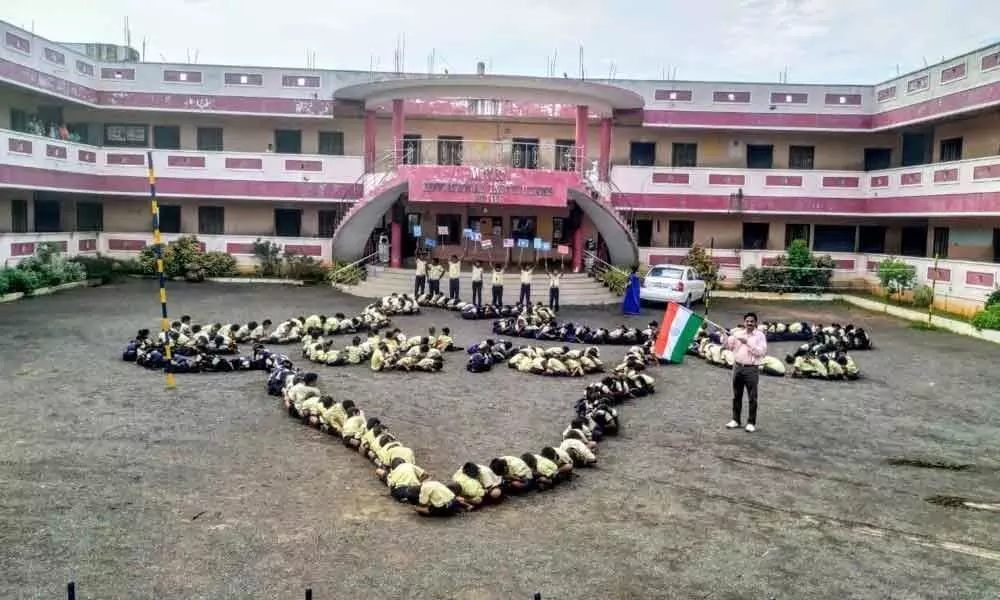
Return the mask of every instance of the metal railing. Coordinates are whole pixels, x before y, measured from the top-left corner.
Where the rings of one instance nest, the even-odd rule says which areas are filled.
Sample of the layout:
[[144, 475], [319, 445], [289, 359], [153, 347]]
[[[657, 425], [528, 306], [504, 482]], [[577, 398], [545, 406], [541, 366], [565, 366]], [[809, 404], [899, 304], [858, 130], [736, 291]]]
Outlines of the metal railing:
[[538, 170], [552, 170], [583, 173], [591, 166], [571, 139], [564, 143], [544, 144], [531, 140], [510, 139], [496, 140], [473, 140], [456, 137], [443, 136], [429, 139], [411, 137], [403, 139], [399, 148], [389, 150], [390, 156], [398, 156], [398, 163], [404, 165], [471, 166], [505, 167]]
[[596, 277], [608, 271], [615, 271], [625, 276], [630, 275], [623, 270], [598, 257], [596, 253], [584, 249], [583, 255], [585, 271], [589, 274]]
[[331, 272], [327, 277], [331, 284], [332, 285], [336, 285], [341, 274], [351, 269], [366, 266], [369, 264], [378, 264], [385, 261], [380, 260], [379, 252], [375, 251], [353, 262], [342, 266], [335, 271]]

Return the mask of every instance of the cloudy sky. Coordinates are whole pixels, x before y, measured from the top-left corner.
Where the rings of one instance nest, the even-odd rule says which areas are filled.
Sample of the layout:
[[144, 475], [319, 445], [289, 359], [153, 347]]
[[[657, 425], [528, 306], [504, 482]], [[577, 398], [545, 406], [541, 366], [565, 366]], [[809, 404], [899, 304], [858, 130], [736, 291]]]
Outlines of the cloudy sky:
[[708, 79], [738, 81], [775, 81], [787, 67], [790, 82], [874, 83], [1000, 40], [1000, 0], [502, 0], [495, 2], [456, 0], [297, 0], [293, 2], [268, 0], [2, 0], [0, 18], [57, 41], [124, 41], [123, 18], [129, 17], [133, 45], [140, 49], [145, 38], [146, 60], [214, 64], [305, 67], [311, 55], [316, 67], [368, 70], [374, 61], [381, 70], [392, 70], [398, 38], [405, 33], [405, 69], [427, 73], [434, 53], [434, 71], [472, 72], [478, 59], [487, 62], [494, 73], [546, 75], [554, 55], [556, 75], [578, 76], [581, 44], [588, 77], [654, 78], [673, 72], [676, 79]]

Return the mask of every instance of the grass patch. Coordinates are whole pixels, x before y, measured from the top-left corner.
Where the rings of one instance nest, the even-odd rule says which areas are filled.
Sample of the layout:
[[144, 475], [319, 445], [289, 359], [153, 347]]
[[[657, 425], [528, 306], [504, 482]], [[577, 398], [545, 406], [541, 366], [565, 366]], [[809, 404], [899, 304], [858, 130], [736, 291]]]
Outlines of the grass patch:
[[[856, 290], [844, 290], [837, 292], [843, 295], [848, 295], [865, 299], [880, 303], [910, 310], [927, 313], [928, 308], [917, 307], [911, 302], [897, 300], [897, 299], [878, 294]], [[972, 317], [961, 314], [943, 310], [933, 307], [930, 311], [933, 316], [950, 319], [962, 322], [969, 323]]]
[[911, 322], [908, 327], [915, 330], [924, 331], [939, 331], [939, 328], [933, 324], [925, 321], [920, 321], [916, 322]]

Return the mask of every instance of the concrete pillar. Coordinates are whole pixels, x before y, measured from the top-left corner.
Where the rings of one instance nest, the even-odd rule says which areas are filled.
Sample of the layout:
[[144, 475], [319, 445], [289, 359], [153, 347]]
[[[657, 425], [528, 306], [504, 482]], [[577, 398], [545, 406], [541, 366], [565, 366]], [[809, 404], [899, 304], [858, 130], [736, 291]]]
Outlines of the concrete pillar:
[[601, 121], [599, 155], [599, 177], [600, 181], [608, 181], [610, 173], [610, 157], [611, 151], [612, 121], [611, 117], [604, 117]]
[[390, 224], [390, 266], [393, 268], [401, 268], [402, 264], [402, 247], [403, 241], [402, 224], [394, 221]]
[[577, 172], [582, 173], [586, 172], [589, 166], [586, 164], [587, 152], [587, 131], [589, 108], [585, 105], [577, 105], [576, 110], [575, 133], [575, 145], [577, 160], [576, 168]]
[[374, 172], [376, 159], [376, 114], [374, 110], [365, 110], [364, 115], [364, 152], [365, 172], [370, 173]]
[[395, 98], [392, 102], [392, 124], [393, 146], [393, 162], [394, 166], [402, 165], [403, 140], [405, 124], [404, 109], [404, 100]]

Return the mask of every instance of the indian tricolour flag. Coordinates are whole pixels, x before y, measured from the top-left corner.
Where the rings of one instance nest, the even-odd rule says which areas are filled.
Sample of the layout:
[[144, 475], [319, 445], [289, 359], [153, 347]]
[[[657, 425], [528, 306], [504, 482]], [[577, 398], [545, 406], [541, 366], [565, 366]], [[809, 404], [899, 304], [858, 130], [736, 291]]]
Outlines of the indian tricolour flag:
[[703, 317], [676, 303], [670, 302], [667, 307], [654, 347], [654, 352], [657, 357], [668, 362], [678, 364], [682, 363], [688, 349], [704, 321]]

